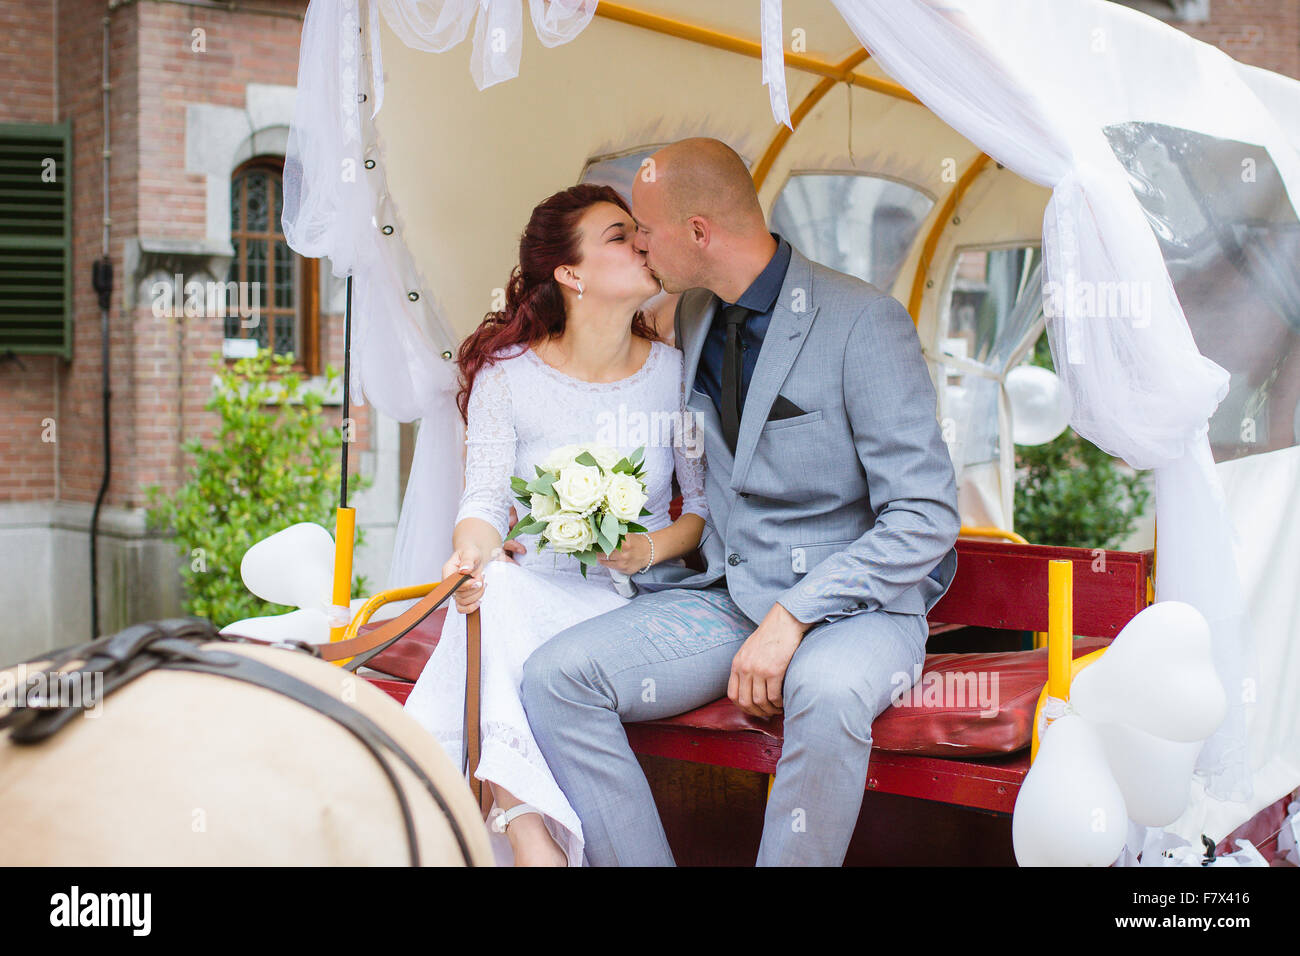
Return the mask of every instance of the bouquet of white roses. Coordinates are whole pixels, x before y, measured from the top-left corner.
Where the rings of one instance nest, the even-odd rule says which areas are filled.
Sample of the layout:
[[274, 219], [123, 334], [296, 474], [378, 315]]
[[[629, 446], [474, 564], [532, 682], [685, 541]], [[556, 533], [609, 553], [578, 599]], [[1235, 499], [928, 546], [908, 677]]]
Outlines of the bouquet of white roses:
[[[554, 552], [574, 555], [585, 578], [588, 566], [596, 564], [601, 553], [608, 555], [619, 549], [628, 534], [647, 530], [633, 520], [652, 513], [644, 507], [647, 500], [642, 446], [628, 456], [621, 458], [616, 450], [602, 445], [567, 445], [553, 451], [536, 469], [537, 475], [531, 482], [514, 476], [510, 481], [515, 495], [529, 510], [507, 536], [507, 541], [521, 534], [540, 534], [538, 551], [549, 545]], [[611, 570], [616, 583], [626, 583], [626, 576]]]

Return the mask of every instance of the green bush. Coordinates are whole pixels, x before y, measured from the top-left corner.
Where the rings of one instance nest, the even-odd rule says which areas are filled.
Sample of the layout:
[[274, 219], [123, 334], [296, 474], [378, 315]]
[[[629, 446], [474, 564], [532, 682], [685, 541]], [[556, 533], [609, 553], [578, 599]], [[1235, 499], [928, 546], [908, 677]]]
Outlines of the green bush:
[[[321, 412], [322, 396], [304, 389], [301, 377], [290, 370], [293, 358], [261, 349], [255, 357], [240, 359], [227, 368], [219, 354], [212, 363], [218, 371], [218, 383], [206, 409], [220, 414], [219, 430], [206, 446], [194, 438], [181, 445], [194, 459], [184, 484], [169, 499], [156, 484], [145, 489], [150, 506], [146, 514], [150, 528], [173, 531], [180, 556], [187, 613], [211, 619], [218, 628], [245, 617], [282, 613], [294, 609], [262, 601], [246, 589], [238, 572], [244, 553], [255, 543], [297, 522], [316, 522], [333, 534], [339, 487], [341, 430]], [[349, 497], [371, 483], [354, 473], [349, 476]], [[352, 596], [363, 594], [366, 582], [358, 575], [353, 582]], [[332, 386], [339, 372], [327, 366], [326, 381]], [[364, 542], [358, 528], [356, 547]]]
[[[1121, 472], [1115, 459], [1068, 428], [1050, 443], [1037, 446], [1016, 445], [1015, 530], [1033, 544], [1108, 549], [1117, 547], [1132, 531], [1147, 506], [1151, 493], [1140, 473]], [[1046, 333], [1037, 341], [1031, 364], [1053, 369]]]

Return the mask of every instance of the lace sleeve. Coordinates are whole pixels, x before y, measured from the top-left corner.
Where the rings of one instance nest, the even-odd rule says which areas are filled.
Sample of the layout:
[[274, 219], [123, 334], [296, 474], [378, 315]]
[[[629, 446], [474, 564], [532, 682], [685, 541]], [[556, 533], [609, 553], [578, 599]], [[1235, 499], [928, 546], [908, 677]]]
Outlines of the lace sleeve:
[[685, 404], [686, 384], [683, 376], [678, 376], [681, 380], [680, 393], [681, 429], [674, 437], [673, 446], [676, 476], [683, 498], [681, 514], [692, 513], [699, 515], [708, 523], [709, 515], [705, 494], [705, 464], [703, 436], [698, 428], [694, 413]]
[[504, 538], [508, 531], [507, 522], [512, 500], [510, 485], [517, 454], [513, 409], [506, 371], [499, 363], [480, 369], [472, 388], [467, 409], [465, 486], [455, 521], [471, 517], [479, 518], [493, 525]]

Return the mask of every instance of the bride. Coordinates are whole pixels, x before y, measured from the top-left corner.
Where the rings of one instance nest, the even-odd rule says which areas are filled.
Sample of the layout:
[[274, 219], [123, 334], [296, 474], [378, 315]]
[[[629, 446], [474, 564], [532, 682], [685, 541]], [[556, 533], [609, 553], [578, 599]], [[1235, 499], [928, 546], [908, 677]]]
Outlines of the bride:
[[[614, 587], [609, 568], [635, 577], [653, 564], [676, 562], [697, 547], [708, 515], [703, 498], [704, 459], [685, 422], [681, 353], [659, 340], [639, 307], [661, 288], [632, 243], [637, 226], [624, 200], [611, 187], [581, 184], [554, 194], [535, 208], [520, 241], [520, 264], [512, 271], [503, 311], [491, 313], [461, 347], [458, 358], [462, 382], [457, 404], [467, 425], [465, 486], [443, 575], [473, 574], [455, 593], [456, 613], [448, 612], [439, 641], [406, 703], [406, 710], [434, 734], [454, 762], [461, 763], [466, 662], [465, 615], [478, 607], [482, 625], [481, 759], [475, 775], [490, 786], [494, 801], [489, 830], [499, 865], [583, 865], [582, 825], [542, 759], [518, 695], [523, 663], [533, 650], [563, 629], [627, 603]], [[502, 548], [512, 501], [511, 476], [533, 480], [538, 465], [563, 445], [603, 444], [625, 455], [644, 445], [649, 515], [638, 519], [648, 532], [629, 534], [620, 548], [581, 575], [574, 557], [536, 548], [536, 535], [522, 535], [518, 564]], [[673, 523], [668, 513], [674, 471], [683, 496], [682, 516]]]

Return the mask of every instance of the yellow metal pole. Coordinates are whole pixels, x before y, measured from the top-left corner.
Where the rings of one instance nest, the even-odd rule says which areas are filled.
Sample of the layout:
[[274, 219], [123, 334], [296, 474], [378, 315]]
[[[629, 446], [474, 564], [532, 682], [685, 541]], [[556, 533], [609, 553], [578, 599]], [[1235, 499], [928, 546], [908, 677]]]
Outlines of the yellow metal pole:
[[1069, 560], [1053, 560], [1049, 562], [1048, 681], [1048, 695], [1063, 700], [1068, 700], [1073, 649], [1072, 582], [1073, 563]]
[[934, 253], [942, 233], [951, 220], [954, 209], [976, 177], [983, 171], [992, 158], [982, 152], [963, 173], [947, 197], [940, 212], [934, 221], [926, 237], [913, 279], [913, 283], [908, 302], [908, 310], [913, 319], [914, 325], [919, 322], [921, 302], [927, 282], [931, 281], [929, 275]]
[[[595, 12], [597, 16], [666, 35], [758, 59], [762, 56], [762, 42], [739, 37], [716, 30], [620, 4], [601, 0]], [[789, 68], [849, 83], [903, 100], [919, 104], [919, 100], [909, 91], [896, 82], [882, 78], [854, 73], [851, 69], [810, 56], [786, 51], [784, 55], [785, 65]]]
[[[756, 190], [760, 190], [776, 159], [802, 121], [812, 109], [835, 86], [835, 81], [826, 76], [819, 82], [791, 113], [791, 125], [793, 129], [782, 124], [777, 126], [776, 133], [768, 147], [754, 168], [752, 175]], [[869, 52], [860, 49], [835, 66], [847, 73], [869, 57]]]
[[[335, 556], [332, 601], [335, 606], [350, 607], [355, 523], [355, 509], [350, 507], [341, 507], [336, 509]], [[341, 626], [330, 628], [330, 642], [343, 640], [347, 627], [347, 621]]]

